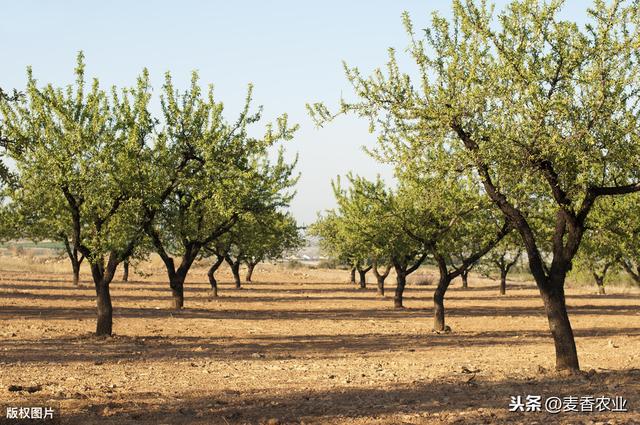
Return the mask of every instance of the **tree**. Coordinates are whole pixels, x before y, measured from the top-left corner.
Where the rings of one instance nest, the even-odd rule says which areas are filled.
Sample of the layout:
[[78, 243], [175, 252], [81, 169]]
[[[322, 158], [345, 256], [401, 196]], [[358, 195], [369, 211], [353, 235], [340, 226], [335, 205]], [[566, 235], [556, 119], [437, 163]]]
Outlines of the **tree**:
[[[405, 220], [411, 219], [409, 214], [402, 213], [397, 193], [385, 187], [384, 183], [379, 177], [374, 181], [350, 174], [347, 177], [349, 184], [348, 188], [342, 188], [340, 179], [333, 183], [334, 193], [338, 206], [338, 212], [333, 212], [332, 217], [338, 217], [340, 234], [330, 234], [326, 237], [337, 237], [343, 241], [348, 241], [353, 257], [358, 258], [369, 257], [376, 268], [375, 272], [378, 277], [378, 293], [384, 293], [384, 279], [389, 273], [390, 267], [394, 268], [396, 275], [396, 288], [394, 296], [394, 308], [403, 308], [403, 297], [407, 276], [418, 269], [428, 255], [424, 243], [407, 234]], [[386, 270], [381, 275], [377, 269], [380, 264], [386, 264]]]
[[189, 270], [203, 248], [230, 231], [244, 214], [259, 213], [288, 203], [291, 196], [287, 191], [296, 181], [292, 174], [295, 163], [287, 164], [280, 149], [275, 164], [268, 159], [268, 149], [280, 140], [290, 140], [297, 127], [288, 127], [286, 114], [277, 119], [277, 130], [268, 124], [262, 138], [249, 137], [248, 127], [260, 121], [262, 112], [250, 113], [252, 87], [249, 88], [244, 107], [236, 122], [230, 123], [223, 118], [223, 105], [215, 100], [211, 85], [206, 97], [198, 84], [198, 74], [193, 72], [190, 89], [181, 94], [175, 90], [170, 75], [166, 75], [162, 99], [162, 107], [165, 125], [156, 147], [164, 168], [178, 170], [186, 157], [190, 160], [175, 180], [174, 190], [166, 198], [154, 221], [147, 224], [145, 230], [166, 267], [175, 309], [182, 309], [184, 302], [184, 283]]
[[290, 214], [279, 211], [273, 211], [255, 216], [250, 216], [249, 219], [239, 223], [236, 228], [248, 236], [243, 240], [247, 243], [243, 250], [245, 253], [245, 262], [247, 266], [246, 282], [251, 282], [254, 269], [257, 264], [266, 260], [276, 260], [282, 258], [285, 253], [301, 248], [304, 244], [304, 240], [301, 234], [295, 219]]
[[25, 99], [13, 104], [3, 101], [0, 105], [7, 135], [15, 144], [9, 151], [18, 169], [18, 190], [30, 194], [33, 199], [40, 193], [45, 200], [49, 192], [65, 202], [65, 213], [72, 230], [72, 245], [89, 261], [96, 290], [97, 312], [96, 335], [112, 335], [112, 306], [109, 288], [118, 264], [130, 255], [142, 237], [145, 223], [151, 220], [154, 212], [143, 206], [157, 204], [162, 192], [156, 191], [154, 159], [148, 143], [154, 128], [154, 122], [147, 108], [150, 97], [147, 70], [140, 76], [135, 87], [118, 92], [114, 87], [110, 96], [100, 88], [98, 80], [94, 79], [90, 88], [86, 87], [83, 56], [80, 52], [75, 72], [76, 84], [63, 89], [49, 85], [39, 88], [29, 68]]
[[501, 296], [506, 294], [506, 285], [508, 273], [516, 265], [522, 254], [522, 249], [520, 243], [519, 236], [512, 232], [506, 237], [490, 251], [481, 262], [479, 269], [486, 276], [490, 276], [491, 270], [495, 268], [499, 271], [500, 277], [499, 292]]
[[[456, 0], [453, 4], [453, 18], [448, 20], [436, 14], [420, 39], [407, 13], [403, 18], [410, 39], [409, 52], [418, 67], [420, 81], [414, 85], [409, 75], [401, 73], [392, 49], [386, 74], [379, 70], [367, 79], [355, 68], [347, 68], [347, 74], [359, 100], [342, 103], [341, 112], [353, 112], [370, 119], [371, 125], [380, 129], [379, 152], [400, 166], [415, 156], [445, 146], [450, 154], [443, 158], [435, 157], [433, 163], [445, 161], [453, 167], [472, 167], [481, 180], [486, 194], [521, 236], [531, 272], [540, 291], [556, 350], [556, 369], [573, 372], [580, 368], [572, 329], [566, 309], [564, 283], [586, 230], [585, 224], [597, 198], [640, 191], [640, 170], [635, 166], [640, 160], [639, 92], [636, 88], [640, 69], [637, 52], [640, 34], [637, 30], [640, 11], [635, 2], [615, 1], [610, 4], [597, 0], [588, 12], [590, 21], [585, 27], [560, 18], [562, 2], [541, 3], [535, 0], [514, 1], [496, 16], [487, 4]], [[541, 237], [548, 232], [538, 232], [528, 213], [544, 204], [544, 213], [554, 219], [550, 238]], [[333, 117], [321, 104], [311, 108], [321, 121]], [[548, 263], [543, 254], [543, 246], [551, 246]]]
[[368, 253], [362, 253], [362, 247], [358, 245], [353, 234], [344, 228], [344, 221], [337, 211], [333, 210], [327, 210], [324, 215], [319, 215], [316, 221], [308, 227], [308, 235], [318, 237], [321, 251], [326, 255], [340, 263], [348, 266], [350, 271], [350, 283], [356, 285], [356, 272], [358, 267], [358, 263], [366, 262], [369, 255]]

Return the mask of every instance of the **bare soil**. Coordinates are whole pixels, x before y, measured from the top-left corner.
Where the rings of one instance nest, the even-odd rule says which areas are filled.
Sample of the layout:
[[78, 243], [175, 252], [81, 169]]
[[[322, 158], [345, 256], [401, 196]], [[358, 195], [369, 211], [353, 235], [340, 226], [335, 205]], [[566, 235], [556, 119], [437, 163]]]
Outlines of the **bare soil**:
[[[610, 288], [607, 296], [596, 296], [594, 287], [568, 288], [568, 303], [582, 368], [587, 373], [577, 376], [560, 376], [554, 372], [554, 350], [538, 292], [532, 282], [509, 282], [507, 296], [498, 296], [498, 282], [471, 276], [467, 291], [456, 280], [446, 296], [447, 321], [452, 333], [432, 333], [432, 286], [409, 284], [403, 311], [392, 309], [393, 278], [388, 279], [388, 298], [377, 297], [373, 282], [368, 290], [359, 290], [346, 283], [347, 272], [333, 270], [287, 269], [281, 266], [257, 266], [253, 282], [236, 291], [226, 270], [221, 275], [220, 298], [210, 300], [205, 266], [194, 269], [186, 285], [185, 310], [178, 312], [168, 309], [171, 294], [161, 267], [148, 264], [145, 277], [132, 275], [132, 281], [112, 283], [115, 335], [111, 338], [92, 337], [95, 325], [95, 291], [86, 272], [80, 288], [71, 287], [71, 276], [58, 264], [42, 265], [22, 271], [3, 262], [0, 283], [0, 418], [6, 406], [56, 406], [64, 424], [369, 424], [618, 423], [640, 423], [640, 292], [627, 288]], [[628, 400], [628, 413], [509, 413], [511, 395], [571, 396], [622, 396]]]

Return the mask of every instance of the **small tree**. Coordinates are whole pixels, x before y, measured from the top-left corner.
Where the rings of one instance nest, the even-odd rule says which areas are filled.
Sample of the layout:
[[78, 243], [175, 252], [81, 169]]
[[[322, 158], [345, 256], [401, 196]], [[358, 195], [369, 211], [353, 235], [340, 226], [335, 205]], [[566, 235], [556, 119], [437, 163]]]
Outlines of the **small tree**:
[[492, 249], [480, 262], [479, 269], [485, 276], [489, 277], [492, 270], [497, 269], [500, 277], [499, 291], [500, 295], [505, 295], [507, 279], [508, 274], [521, 258], [522, 250], [519, 238], [515, 233], [511, 233]]
[[166, 75], [162, 103], [165, 125], [156, 149], [165, 169], [180, 169], [185, 157], [189, 159], [179, 175], [174, 175], [174, 189], [166, 198], [156, 219], [148, 224], [145, 230], [166, 267], [175, 309], [182, 309], [184, 302], [184, 282], [191, 267], [203, 248], [231, 230], [245, 213], [259, 213], [287, 203], [291, 196], [285, 191], [298, 180], [291, 175], [295, 164], [286, 164], [281, 150], [275, 163], [269, 163], [267, 150], [278, 141], [291, 139], [296, 127], [289, 128], [285, 114], [278, 119], [277, 132], [269, 124], [262, 139], [248, 136], [248, 127], [260, 120], [261, 113], [250, 114], [251, 86], [246, 97], [244, 109], [235, 123], [229, 123], [222, 117], [223, 105], [215, 101], [212, 86], [204, 97], [199, 86], [197, 74], [193, 72], [190, 89], [181, 94], [175, 90], [170, 75]]
[[[76, 71], [76, 84], [63, 89], [49, 85], [39, 88], [29, 68], [25, 99], [15, 104], [2, 101], [0, 105], [7, 137], [16, 143], [9, 151], [16, 163], [19, 173], [18, 190], [31, 194], [30, 199], [36, 199], [39, 193], [46, 199], [49, 192], [55, 192], [56, 199], [64, 199], [66, 219], [70, 225], [72, 245], [89, 261], [97, 295], [97, 335], [112, 335], [112, 308], [109, 286], [119, 263], [130, 256], [142, 237], [144, 224], [152, 219], [153, 211], [145, 210], [144, 205], [156, 203], [161, 194], [155, 191], [156, 187], [150, 179], [156, 172], [152, 169], [154, 161], [147, 143], [153, 132], [154, 122], [147, 109], [150, 97], [147, 70], [140, 76], [136, 87], [118, 93], [114, 87], [110, 97], [101, 89], [96, 78], [88, 90], [85, 83], [83, 54], [79, 53]], [[62, 210], [57, 209], [51, 213], [57, 214]], [[17, 201], [25, 199], [18, 196]]]

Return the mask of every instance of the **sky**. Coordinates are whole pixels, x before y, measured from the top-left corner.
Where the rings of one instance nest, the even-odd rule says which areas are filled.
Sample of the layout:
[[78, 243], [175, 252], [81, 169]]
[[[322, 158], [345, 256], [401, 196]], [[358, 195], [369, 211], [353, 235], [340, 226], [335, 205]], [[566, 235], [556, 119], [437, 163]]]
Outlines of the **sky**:
[[[25, 84], [25, 69], [30, 64], [40, 83], [71, 84], [77, 51], [84, 50], [88, 76], [99, 78], [103, 86], [131, 86], [144, 66], [149, 69], [156, 98], [161, 88], [165, 71], [171, 71], [177, 88], [186, 89], [192, 70], [198, 70], [203, 85], [214, 84], [217, 99], [225, 103], [227, 119], [234, 120], [244, 101], [248, 82], [254, 83], [254, 105], [264, 105], [264, 120], [272, 120], [283, 112], [289, 113], [290, 122], [301, 125], [295, 139], [285, 144], [289, 157], [299, 156], [297, 171], [301, 174], [291, 211], [301, 224], [313, 223], [318, 212], [335, 206], [330, 180], [349, 171], [371, 178], [379, 174], [387, 181], [392, 181], [393, 170], [374, 161], [363, 151], [362, 146], [374, 147], [376, 135], [368, 133], [368, 122], [353, 116], [342, 117], [320, 129], [316, 128], [306, 112], [305, 104], [321, 101], [334, 110], [341, 95], [349, 96], [350, 88], [343, 72], [342, 61], [359, 67], [364, 74], [386, 63], [388, 46], [402, 51], [408, 44], [400, 19], [401, 13], [406, 10], [411, 14], [417, 28], [426, 28], [433, 10], [450, 16], [450, 1], [402, 0], [296, 1], [292, 0], [200, 1], [89, 1], [70, 0], [62, 2], [27, 0], [12, 2], [4, 0], [0, 5], [0, 87], [22, 89]], [[568, 1], [564, 13], [574, 18], [583, 15], [584, 1]], [[505, 1], [496, 1], [498, 10]]]

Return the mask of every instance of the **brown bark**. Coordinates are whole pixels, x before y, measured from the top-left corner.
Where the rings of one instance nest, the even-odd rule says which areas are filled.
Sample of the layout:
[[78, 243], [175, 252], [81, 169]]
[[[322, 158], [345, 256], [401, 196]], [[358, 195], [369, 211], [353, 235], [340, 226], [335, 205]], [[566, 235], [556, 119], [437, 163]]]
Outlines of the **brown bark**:
[[452, 280], [448, 274], [441, 274], [439, 280], [438, 286], [434, 293], [434, 330], [439, 331], [445, 331], [445, 316], [444, 297], [447, 290], [451, 281]]
[[405, 271], [400, 269], [396, 268], [396, 278], [397, 284], [394, 296], [394, 308], [399, 309], [403, 308], [403, 294], [406, 284], [406, 276]]
[[109, 260], [105, 266], [103, 261], [99, 261], [95, 263], [91, 264], [91, 269], [96, 291], [97, 316], [96, 333], [97, 336], [112, 336], [113, 309], [112, 306], [109, 286], [115, 273], [118, 263], [114, 255], [110, 255]]
[[225, 260], [228, 264], [230, 267], [234, 280], [236, 290], [237, 289], [241, 289], [241, 285], [240, 268], [241, 261], [240, 257], [235, 261], [229, 256], [225, 256]]
[[[555, 343], [556, 361], [556, 370], [579, 370], [579, 364], [574, 336], [567, 312], [564, 291], [563, 287], [557, 282], [550, 282], [556, 284], [548, 285], [540, 289], [551, 332]], [[561, 281], [564, 282], [564, 277]]]
[[218, 255], [216, 260], [209, 269], [207, 274], [211, 288], [211, 297], [218, 297], [218, 288], [217, 281], [215, 278], [215, 273], [220, 266], [224, 260], [224, 256]]
[[252, 277], [254, 270], [254, 269], [257, 264], [258, 263], [252, 262], [248, 262], [247, 265], [247, 271], [245, 281], [248, 283], [252, 282]]
[[127, 258], [123, 263], [123, 274], [122, 281], [124, 282], [128, 282], [129, 276], [129, 261]]
[[500, 282], [500, 295], [505, 295], [506, 293], [506, 285], [507, 271], [506, 269], [502, 269], [501, 271]]
[[391, 265], [387, 265], [383, 273], [379, 272], [377, 263], [374, 262], [372, 269], [373, 273], [376, 278], [377, 282], [377, 294], [384, 297], [384, 283], [391, 269]]
[[463, 289], [467, 289], [468, 287], [468, 275], [469, 271], [467, 270], [463, 270], [465, 271], [461, 272], [462, 286]]

